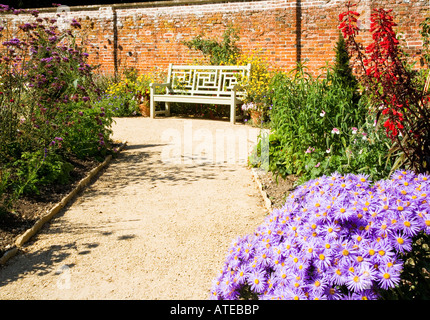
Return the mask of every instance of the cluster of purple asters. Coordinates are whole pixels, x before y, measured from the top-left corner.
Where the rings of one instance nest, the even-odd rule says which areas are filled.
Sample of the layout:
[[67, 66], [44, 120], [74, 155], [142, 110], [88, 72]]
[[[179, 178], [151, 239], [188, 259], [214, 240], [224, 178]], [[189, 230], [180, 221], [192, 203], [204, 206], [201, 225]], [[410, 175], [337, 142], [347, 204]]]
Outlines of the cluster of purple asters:
[[367, 175], [348, 174], [343, 176], [337, 173], [309, 181], [290, 194], [283, 207], [274, 210], [252, 234], [237, 238], [232, 244], [221, 272], [214, 280], [211, 290], [211, 299], [239, 299], [246, 288], [261, 299], [378, 299], [380, 290], [393, 288], [402, 281], [400, 277], [403, 266], [402, 255], [412, 249], [413, 237], [421, 232], [430, 233], [430, 176], [409, 171], [396, 171], [391, 178], [371, 184]]

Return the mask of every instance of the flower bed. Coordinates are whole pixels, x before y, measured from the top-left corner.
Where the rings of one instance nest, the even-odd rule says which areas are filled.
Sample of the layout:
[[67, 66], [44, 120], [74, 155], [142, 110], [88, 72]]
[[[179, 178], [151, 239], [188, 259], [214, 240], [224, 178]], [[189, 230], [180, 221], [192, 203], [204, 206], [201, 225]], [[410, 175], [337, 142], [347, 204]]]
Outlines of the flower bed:
[[291, 194], [283, 207], [274, 210], [252, 234], [240, 237], [234, 241], [226, 257], [226, 261], [222, 270], [215, 280], [211, 292], [211, 299], [257, 298], [262, 299], [376, 299], [384, 295], [384, 290], [393, 288], [402, 283], [404, 260], [415, 244], [414, 238], [430, 232], [429, 198], [430, 186], [429, 175], [396, 171], [391, 179], [378, 181], [372, 185], [367, 176], [347, 174], [343, 177], [336, 173], [311, 180], [299, 187]]

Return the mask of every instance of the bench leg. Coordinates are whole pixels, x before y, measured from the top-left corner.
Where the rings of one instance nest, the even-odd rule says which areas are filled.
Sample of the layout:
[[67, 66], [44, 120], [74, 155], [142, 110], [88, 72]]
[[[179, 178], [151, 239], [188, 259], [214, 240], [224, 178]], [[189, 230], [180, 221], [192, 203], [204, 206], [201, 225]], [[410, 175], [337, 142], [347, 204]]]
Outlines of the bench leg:
[[171, 103], [167, 102], [165, 104], [165, 116], [170, 116], [170, 104]]
[[235, 124], [236, 120], [236, 103], [233, 103], [233, 101], [230, 107], [231, 111], [230, 109], [230, 122], [233, 124]]
[[151, 87], [150, 91], [151, 89], [150, 100], [150, 118], [155, 118], [155, 103], [153, 95], [153, 90]]

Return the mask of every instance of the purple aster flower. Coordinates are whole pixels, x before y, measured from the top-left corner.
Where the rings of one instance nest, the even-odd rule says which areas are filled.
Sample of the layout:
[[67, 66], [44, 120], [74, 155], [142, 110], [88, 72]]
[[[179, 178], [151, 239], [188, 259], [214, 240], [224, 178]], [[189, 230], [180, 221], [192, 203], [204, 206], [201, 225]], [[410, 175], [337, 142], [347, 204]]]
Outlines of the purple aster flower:
[[380, 297], [379, 296], [374, 290], [368, 289], [366, 290], [360, 291], [353, 294], [356, 296], [356, 300], [376, 300]]
[[[430, 189], [427, 176], [418, 177], [412, 173], [397, 171], [391, 180], [381, 180], [370, 186], [368, 176], [348, 174], [344, 176], [334, 174], [309, 181], [298, 187], [288, 198], [282, 208], [274, 210], [264, 223], [256, 229], [255, 234], [246, 236], [236, 241], [228, 257], [223, 272], [234, 275], [235, 290], [230, 291], [227, 296], [214, 294], [214, 297], [228, 298], [237, 297], [241, 287], [246, 284], [252, 286], [251, 290], [263, 290], [251, 282], [254, 278], [248, 276], [254, 273], [264, 272], [263, 292], [259, 292], [262, 299], [311, 299], [315, 298], [340, 299], [375, 299], [379, 297], [369, 288], [384, 287], [391, 287], [398, 282], [403, 263], [397, 259], [397, 253], [403, 253], [410, 250], [414, 232], [428, 229], [430, 225], [427, 200]], [[241, 281], [236, 271], [243, 267], [247, 272], [246, 282]], [[349, 291], [344, 295], [339, 292], [336, 286], [345, 286]], [[324, 278], [325, 282], [318, 282], [320, 278]], [[317, 290], [320, 286], [326, 290]], [[210, 292], [219, 292], [214, 289]]]
[[390, 241], [393, 248], [402, 253], [408, 252], [412, 250], [412, 240], [410, 237], [406, 236], [401, 232], [398, 231], [393, 235], [390, 237]]
[[419, 222], [417, 218], [413, 217], [409, 214], [405, 213], [401, 213], [399, 217], [400, 226], [399, 227], [405, 234], [409, 236], [414, 236], [421, 230]]
[[251, 271], [247, 275], [247, 280], [251, 287], [251, 290], [257, 293], [263, 293], [267, 284], [265, 276], [266, 274], [264, 270], [257, 270], [259, 269]]
[[393, 268], [389, 268], [384, 266], [380, 268], [377, 274], [377, 278], [380, 285], [382, 289], [386, 289], [393, 288], [400, 282], [400, 272]]

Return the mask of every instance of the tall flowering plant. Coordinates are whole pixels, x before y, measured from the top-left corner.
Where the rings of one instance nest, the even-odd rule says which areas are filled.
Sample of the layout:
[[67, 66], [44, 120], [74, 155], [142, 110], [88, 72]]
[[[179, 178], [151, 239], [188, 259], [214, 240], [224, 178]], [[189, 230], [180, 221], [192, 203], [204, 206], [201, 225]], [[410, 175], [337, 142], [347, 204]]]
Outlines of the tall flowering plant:
[[356, 71], [360, 73], [360, 79], [364, 87], [373, 97], [374, 105], [373, 112], [382, 120], [388, 136], [394, 144], [394, 148], [399, 148], [403, 153], [410, 168], [419, 172], [429, 172], [430, 158], [430, 111], [428, 105], [430, 95], [425, 92], [406, 62], [394, 30], [396, 24], [391, 14], [392, 10], [374, 9], [371, 18], [370, 32], [372, 32], [372, 42], [365, 48], [357, 42], [356, 38], [359, 32], [359, 28], [357, 24], [359, 13], [353, 10], [354, 5], [348, 2], [346, 11], [339, 15], [339, 26], [345, 38], [349, 51], [355, 58]]
[[[410, 171], [396, 171], [391, 178], [372, 183], [366, 175], [349, 174], [342, 176], [337, 173], [311, 180], [297, 188], [288, 198], [283, 207], [274, 210], [253, 233], [236, 239], [232, 243], [221, 271], [213, 281], [211, 299], [239, 299], [243, 298], [312, 300], [375, 299], [386, 297], [386, 293], [401, 286], [412, 287], [420, 283], [426, 283], [430, 280], [427, 263], [427, 270], [415, 270], [413, 274], [405, 274], [411, 257], [410, 253], [421, 247], [422, 243], [417, 244], [415, 239], [430, 234], [430, 175], [416, 174]], [[428, 261], [428, 252], [423, 260], [413, 258], [416, 265], [423, 266], [422, 261]]]
[[[112, 120], [110, 112], [102, 107], [93, 105], [101, 93], [92, 76], [94, 68], [87, 63], [88, 55], [78, 44], [75, 30], [82, 27], [75, 19], [71, 23], [69, 29], [63, 31], [58, 29], [56, 16], [42, 17], [37, 10], [17, 10], [5, 5], [0, 5], [2, 17], [0, 28], [0, 190], [16, 199], [26, 190], [37, 191], [37, 183], [58, 183], [68, 180], [70, 169], [67, 160], [74, 156], [82, 158], [87, 157], [102, 158], [109, 151], [110, 127]], [[30, 15], [29, 23], [13, 24], [14, 15], [23, 14]]]

